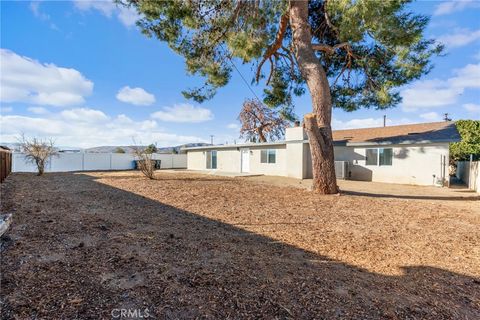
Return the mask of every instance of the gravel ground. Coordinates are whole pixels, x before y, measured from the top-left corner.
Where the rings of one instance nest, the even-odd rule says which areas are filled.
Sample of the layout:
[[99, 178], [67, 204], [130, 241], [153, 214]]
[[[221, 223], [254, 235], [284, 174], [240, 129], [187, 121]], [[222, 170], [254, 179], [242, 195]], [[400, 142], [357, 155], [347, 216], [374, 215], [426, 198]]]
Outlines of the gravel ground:
[[480, 214], [473, 210], [480, 201], [459, 199], [458, 204], [471, 201], [468, 206], [417, 199], [390, 198], [345, 194], [338, 196], [318, 196], [300, 188], [275, 186], [242, 178], [229, 178], [183, 173], [158, 172], [158, 180], [147, 180], [135, 172], [110, 172], [106, 173], [47, 174], [41, 178], [30, 174], [12, 174], [2, 186], [2, 212], [14, 213], [12, 228], [2, 240], [1, 287], [1, 319], [82, 319], [117, 318], [120, 309], [135, 310], [156, 319], [201, 318], [222, 319], [480, 319]]

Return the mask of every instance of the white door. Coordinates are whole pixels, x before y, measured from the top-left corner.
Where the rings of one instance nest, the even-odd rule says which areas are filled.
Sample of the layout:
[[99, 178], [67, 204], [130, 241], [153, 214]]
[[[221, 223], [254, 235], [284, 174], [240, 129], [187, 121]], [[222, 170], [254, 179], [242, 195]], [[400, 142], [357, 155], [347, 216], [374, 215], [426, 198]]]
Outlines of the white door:
[[241, 149], [241, 172], [249, 172], [249, 158], [250, 154], [249, 149], [247, 149], [243, 148], [245, 149]]

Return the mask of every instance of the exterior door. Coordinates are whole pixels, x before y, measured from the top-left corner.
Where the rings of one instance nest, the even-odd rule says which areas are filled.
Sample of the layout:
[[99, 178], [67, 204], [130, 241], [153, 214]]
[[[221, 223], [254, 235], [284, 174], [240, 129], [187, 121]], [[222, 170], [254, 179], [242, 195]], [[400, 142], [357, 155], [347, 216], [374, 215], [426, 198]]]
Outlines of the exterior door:
[[249, 173], [249, 163], [250, 153], [249, 149], [245, 148], [241, 149], [241, 172]]

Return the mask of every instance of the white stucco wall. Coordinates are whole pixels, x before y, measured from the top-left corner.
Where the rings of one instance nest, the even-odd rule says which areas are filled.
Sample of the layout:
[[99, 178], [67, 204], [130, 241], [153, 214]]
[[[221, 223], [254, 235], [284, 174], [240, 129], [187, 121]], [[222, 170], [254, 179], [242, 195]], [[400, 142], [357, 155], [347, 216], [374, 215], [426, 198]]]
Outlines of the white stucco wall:
[[[379, 146], [357, 147], [334, 147], [335, 161], [348, 161], [349, 165], [350, 179], [354, 180], [421, 185], [434, 185], [434, 174], [436, 178], [440, 178], [442, 173], [441, 160], [441, 156], [445, 156], [448, 165], [449, 154], [448, 143], [434, 144], [420, 146], [414, 145], [388, 145], [383, 147], [393, 149], [393, 157], [391, 166], [374, 166], [366, 165], [366, 148], [376, 148]], [[312, 178], [311, 159], [309, 148], [305, 148], [305, 153], [307, 165], [307, 171], [306, 178]], [[445, 172], [448, 176], [448, 167]]]
[[[448, 143], [418, 146], [416, 145], [404, 145], [384, 146], [393, 148], [393, 157], [391, 166], [367, 165], [365, 159], [367, 147], [354, 147], [336, 148], [335, 156], [335, 160], [345, 161], [349, 161], [350, 180], [359, 180], [405, 184], [424, 185], [434, 185], [437, 178], [440, 178], [442, 174], [442, 156], [445, 156], [446, 162], [448, 167], [449, 152]], [[445, 174], [448, 175], [448, 168], [445, 168]]]
[[[250, 148], [250, 173], [270, 175], [283, 176], [287, 176], [287, 171], [286, 169], [287, 165], [286, 148], [285, 144], [280, 146], [275, 146], [256, 148]], [[261, 151], [266, 149], [276, 149], [276, 163], [261, 163]]]
[[239, 150], [235, 149], [228, 149], [224, 150], [217, 150], [217, 168], [219, 171], [230, 172], [240, 172], [241, 168], [241, 155]]
[[188, 151], [187, 156], [187, 169], [192, 170], [205, 170], [206, 168], [206, 151], [200, 150], [194, 150], [196, 151], [191, 150], [193, 151]]
[[[349, 179], [357, 180], [420, 185], [433, 185], [442, 175], [442, 156], [445, 156], [446, 162], [445, 174], [448, 175], [449, 143], [436, 143], [438, 144], [408, 145], [363, 146], [334, 147], [335, 161], [349, 161]], [[309, 144], [303, 142], [305, 136], [302, 128], [289, 128], [286, 133], [287, 143], [282, 145], [250, 147], [250, 173], [270, 175], [287, 176], [297, 178], [312, 178], [312, 168]], [[241, 153], [237, 149], [238, 147], [217, 150], [217, 170], [228, 172], [241, 172]], [[366, 148], [379, 148], [377, 147], [393, 148], [392, 166], [367, 166], [365, 162]], [[188, 151], [188, 169], [195, 170], [206, 170], [206, 150], [201, 150]], [[263, 163], [260, 161], [262, 149], [276, 149], [276, 164]]]
[[[287, 176], [286, 165], [286, 148], [285, 144], [280, 146], [250, 147], [249, 150], [249, 173], [258, 174]], [[226, 172], [241, 172], [241, 152], [236, 147], [227, 149], [221, 148], [217, 149], [217, 169], [215, 170]], [[207, 150], [193, 150], [187, 152], [187, 168], [190, 170], [212, 170], [206, 168], [206, 154]], [[276, 163], [261, 163], [261, 151], [267, 149], [276, 149]]]
[[[235, 148], [233, 149], [217, 149], [217, 170], [227, 172], [240, 172], [240, 165], [241, 161], [240, 156], [240, 151]], [[206, 168], [206, 158], [208, 150], [195, 150], [193, 151], [188, 151], [187, 156], [187, 168], [190, 170], [213, 170]]]

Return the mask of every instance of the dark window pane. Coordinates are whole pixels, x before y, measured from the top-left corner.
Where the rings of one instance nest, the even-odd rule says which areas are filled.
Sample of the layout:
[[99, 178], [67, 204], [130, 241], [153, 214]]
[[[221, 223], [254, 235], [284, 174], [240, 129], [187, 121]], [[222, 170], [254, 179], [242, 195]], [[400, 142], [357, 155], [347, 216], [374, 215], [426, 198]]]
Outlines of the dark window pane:
[[378, 150], [376, 149], [366, 149], [366, 165], [377, 165], [377, 154]]
[[261, 150], [261, 163], [268, 163], [267, 154], [267, 150]]
[[379, 153], [380, 165], [392, 165], [393, 151], [391, 148], [381, 148], [380, 150], [379, 148]]
[[211, 169], [211, 151], [207, 151], [206, 156], [206, 167], [207, 169]]
[[268, 163], [276, 163], [276, 150], [268, 150]]
[[217, 151], [212, 151], [212, 162], [211, 160], [212, 164], [212, 169], [217, 169]]

